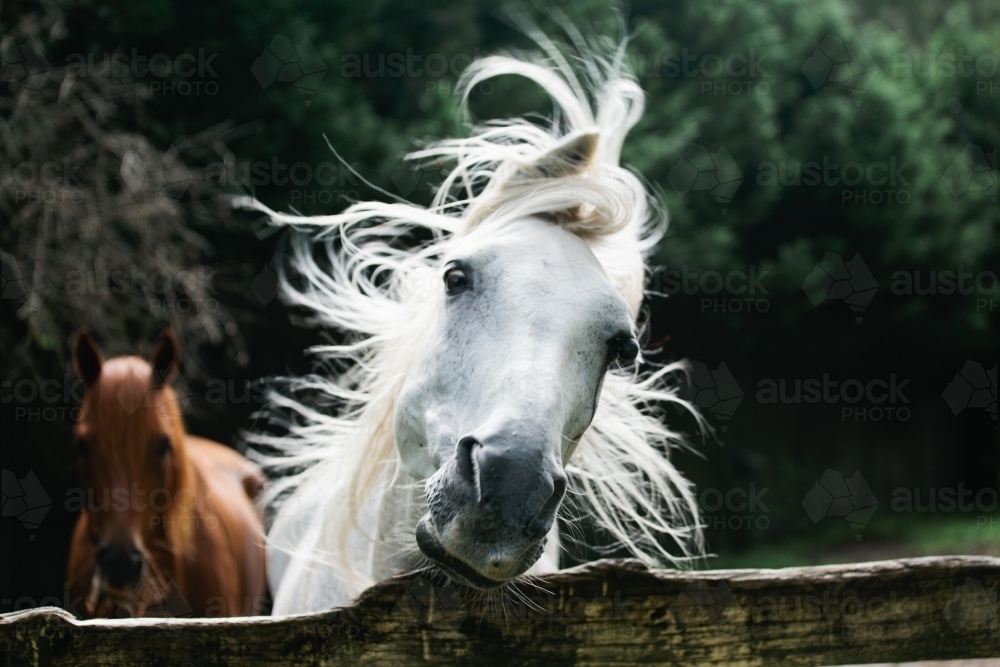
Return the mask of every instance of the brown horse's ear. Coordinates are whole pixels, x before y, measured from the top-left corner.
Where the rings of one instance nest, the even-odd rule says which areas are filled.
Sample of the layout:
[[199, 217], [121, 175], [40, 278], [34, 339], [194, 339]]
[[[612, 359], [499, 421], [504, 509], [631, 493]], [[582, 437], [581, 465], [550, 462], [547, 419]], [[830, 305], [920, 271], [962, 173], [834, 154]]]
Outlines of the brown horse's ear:
[[160, 339], [151, 356], [149, 361], [153, 369], [152, 388], [156, 389], [169, 384], [178, 373], [179, 365], [179, 347], [175, 337], [169, 328], [165, 328]]
[[83, 380], [87, 387], [93, 386], [100, 374], [104, 359], [97, 345], [93, 339], [87, 327], [83, 326], [77, 332], [73, 346], [73, 363], [75, 372], [79, 378]]

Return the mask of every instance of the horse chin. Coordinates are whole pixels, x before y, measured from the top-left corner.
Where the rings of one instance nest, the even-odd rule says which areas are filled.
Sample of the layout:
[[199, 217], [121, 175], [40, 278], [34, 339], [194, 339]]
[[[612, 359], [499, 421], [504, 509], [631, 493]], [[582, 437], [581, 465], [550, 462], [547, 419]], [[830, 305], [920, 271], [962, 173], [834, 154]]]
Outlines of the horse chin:
[[116, 616], [128, 599], [129, 591], [110, 587], [101, 580], [92, 587], [85, 601], [85, 607], [89, 616], [95, 618], [112, 618]]
[[85, 611], [92, 618], [111, 618], [144, 616], [150, 608], [162, 607], [165, 603], [163, 592], [157, 584], [144, 575], [140, 580], [131, 586], [115, 587], [95, 569], [90, 590], [84, 602]]
[[492, 590], [503, 586], [508, 580], [494, 580], [483, 575], [470, 565], [449, 553], [442, 544], [432, 523], [429, 514], [420, 520], [416, 528], [416, 540], [421, 552], [451, 579], [467, 586], [482, 590]]
[[428, 513], [418, 522], [415, 533], [417, 544], [420, 550], [434, 565], [455, 582], [479, 590], [487, 591], [498, 589], [514, 580], [534, 563], [544, 550], [544, 540], [528, 552], [522, 561], [523, 571], [514, 576], [502, 579], [495, 579], [485, 575], [464, 560], [450, 553], [441, 542]]

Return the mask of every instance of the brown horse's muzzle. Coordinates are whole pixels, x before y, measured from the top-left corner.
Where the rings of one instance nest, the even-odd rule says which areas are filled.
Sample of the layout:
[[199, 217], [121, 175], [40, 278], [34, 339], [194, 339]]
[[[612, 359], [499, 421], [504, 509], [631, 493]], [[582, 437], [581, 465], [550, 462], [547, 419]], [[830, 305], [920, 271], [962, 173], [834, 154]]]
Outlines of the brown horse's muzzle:
[[99, 574], [105, 584], [110, 588], [118, 590], [131, 590], [141, 580], [145, 566], [144, 560], [140, 551], [133, 545], [114, 544], [98, 546], [95, 551], [95, 560]]

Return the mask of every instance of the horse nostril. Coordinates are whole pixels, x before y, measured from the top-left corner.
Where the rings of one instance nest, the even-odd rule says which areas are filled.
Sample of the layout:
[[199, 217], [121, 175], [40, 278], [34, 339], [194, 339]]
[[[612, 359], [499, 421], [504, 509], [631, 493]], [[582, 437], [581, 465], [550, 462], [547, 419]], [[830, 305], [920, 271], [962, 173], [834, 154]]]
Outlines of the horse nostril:
[[137, 581], [141, 573], [143, 565], [143, 561], [141, 553], [137, 550], [133, 549], [129, 555], [129, 563], [128, 570], [130, 577], [133, 581]]
[[468, 436], [461, 439], [458, 443], [456, 450], [456, 461], [457, 471], [460, 478], [468, 484], [476, 493], [477, 500], [481, 501], [482, 497], [477, 465], [475, 461], [475, 450], [482, 445], [473, 437]]
[[95, 561], [101, 572], [107, 581], [112, 587], [121, 588], [134, 585], [141, 577], [143, 562], [141, 553], [133, 547], [107, 546], [101, 546], [95, 552]]
[[559, 474], [553, 477], [553, 492], [536, 515], [533, 522], [537, 525], [543, 525], [548, 526], [554, 516], [565, 493], [567, 484], [565, 475]]

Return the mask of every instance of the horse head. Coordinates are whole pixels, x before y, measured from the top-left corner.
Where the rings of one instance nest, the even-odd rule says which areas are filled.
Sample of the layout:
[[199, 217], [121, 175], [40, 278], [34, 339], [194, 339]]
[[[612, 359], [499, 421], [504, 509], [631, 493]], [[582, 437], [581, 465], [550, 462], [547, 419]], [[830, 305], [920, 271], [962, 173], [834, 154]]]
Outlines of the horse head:
[[[395, 438], [404, 467], [413, 477], [427, 479], [425, 491], [429, 510], [416, 527], [417, 544], [424, 555], [455, 579], [479, 588], [496, 588], [524, 572], [540, 558], [568, 486], [565, 468], [594, 416], [606, 373], [613, 364], [634, 362], [639, 351], [632, 311], [623, 294], [609, 278], [586, 242], [549, 216], [528, 216], [497, 225], [480, 225], [454, 243], [440, 261], [440, 305], [436, 321], [422, 343], [395, 407]], [[556, 179], [587, 168], [596, 144], [588, 134], [570, 138], [519, 171]]]
[[[453, 163], [427, 209], [407, 202], [357, 202], [339, 214], [311, 218], [276, 212], [248, 197], [238, 203], [266, 213], [276, 223], [319, 232], [292, 235], [290, 269], [282, 274], [282, 298], [315, 313], [314, 322], [348, 332], [343, 342], [314, 350], [347, 372], [333, 380], [318, 374], [289, 383], [313, 403], [275, 394], [275, 424], [289, 429], [286, 435], [259, 434], [256, 441], [285, 455], [268, 458], [279, 478], [270, 495], [279, 506], [270, 534], [277, 609], [287, 613], [339, 603], [378, 577], [427, 560], [457, 582], [483, 590], [498, 588], [526, 573], [558, 569], [558, 516], [567, 516], [567, 501], [627, 550], [650, 564], [681, 561], [702, 548], [697, 505], [691, 486], [669, 461], [668, 452], [683, 441], [659, 419], [663, 402], [680, 402], [667, 378], [682, 367], [677, 363], [640, 373], [636, 318], [643, 296], [646, 254], [655, 247], [666, 222], [638, 176], [619, 164], [624, 138], [642, 115], [643, 92], [625, 66], [624, 43], [608, 51], [606, 41], [566, 48], [529, 28], [544, 54], [529, 57], [491, 56], [472, 62], [457, 86], [464, 102], [475, 85], [499, 75], [522, 76], [548, 92], [558, 110], [547, 124], [521, 118], [494, 120], [472, 128], [472, 136], [437, 141], [408, 156], [437, 169]], [[329, 563], [333, 582], [317, 596], [315, 559]], [[354, 537], [368, 537], [376, 546], [370, 551]], [[682, 549], [678, 557], [663, 544], [670, 540]]]
[[[186, 538], [177, 514], [186, 510], [184, 492], [188, 474], [184, 445], [185, 435], [178, 399], [169, 384], [177, 372], [179, 362], [177, 341], [167, 328], [148, 361], [132, 355], [105, 360], [87, 328], [80, 329], [73, 346], [73, 366], [86, 387], [80, 413], [74, 432], [80, 478], [84, 492], [87, 533], [94, 550], [94, 578], [86, 604], [90, 615], [101, 615], [146, 586], [161, 593], [174, 575], [171, 570], [172, 555]], [[148, 603], [149, 594], [141, 594]]]

